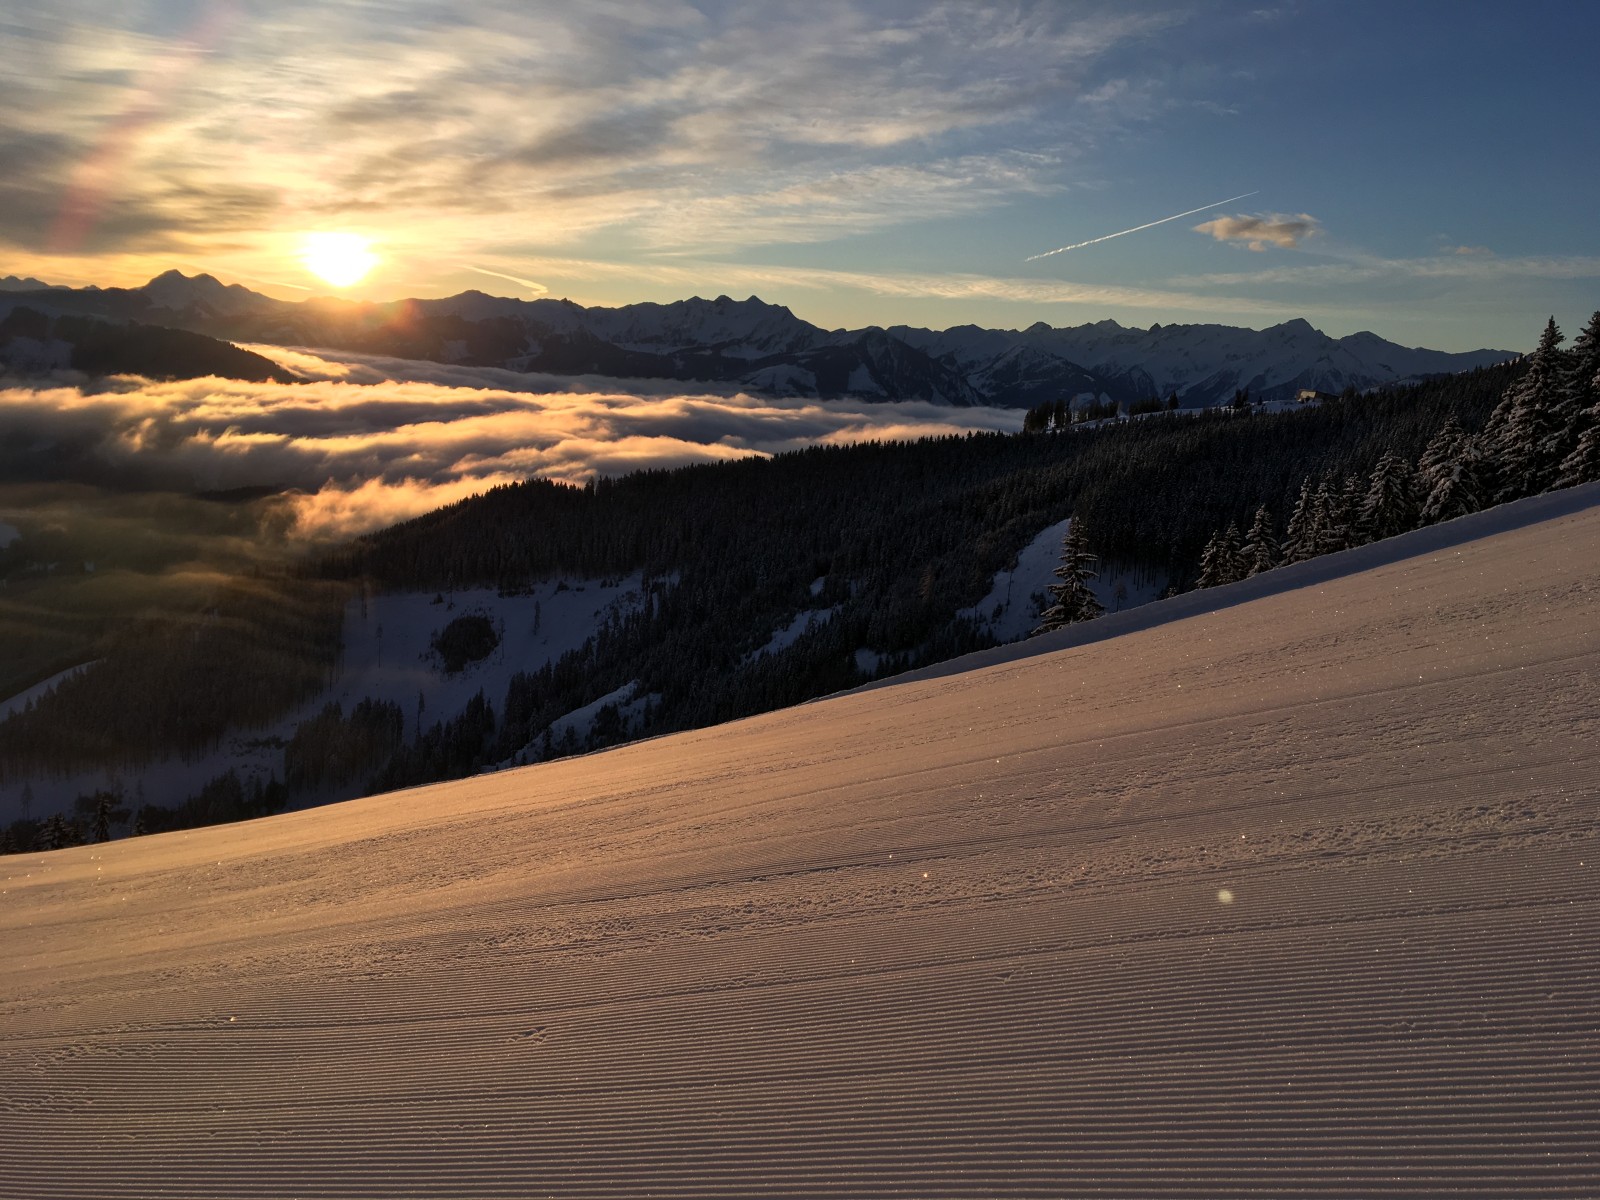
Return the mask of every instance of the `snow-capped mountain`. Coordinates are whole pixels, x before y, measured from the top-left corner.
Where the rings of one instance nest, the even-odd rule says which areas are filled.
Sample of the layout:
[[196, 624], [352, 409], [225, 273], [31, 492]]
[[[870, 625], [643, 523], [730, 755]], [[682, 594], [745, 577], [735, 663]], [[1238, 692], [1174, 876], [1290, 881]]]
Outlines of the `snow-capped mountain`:
[[1461, 371], [1515, 357], [1509, 351], [1483, 350], [1459, 354], [1402, 347], [1366, 331], [1335, 340], [1299, 318], [1261, 331], [1220, 325], [1175, 325], [1129, 328], [1110, 320], [1062, 329], [1039, 323], [1019, 331], [960, 326], [942, 332], [905, 326], [827, 331], [754, 296], [587, 308], [563, 299], [516, 300], [470, 291], [446, 298], [376, 304], [320, 298], [299, 302], [279, 301], [212, 278], [169, 271], [137, 289], [5, 290], [0, 310], [24, 303], [49, 313], [78, 313], [167, 325], [236, 340], [315, 346], [536, 372], [718, 383], [778, 395], [824, 398], [847, 396], [1016, 407], [1087, 398], [1132, 402], [1177, 394], [1186, 408], [1222, 403], [1242, 388], [1259, 400], [1287, 399], [1303, 389], [1337, 393]]
[[225, 285], [210, 275], [205, 274], [189, 277], [170, 269], [136, 290], [143, 294], [155, 308], [176, 312], [228, 316], [269, 311], [279, 303], [239, 284]]
[[[1041, 356], [1036, 370], [1043, 372], [1048, 359], [1097, 378], [1104, 393], [1114, 399], [1162, 398], [1176, 392], [1187, 408], [1224, 402], [1241, 388], [1260, 400], [1288, 399], [1304, 388], [1334, 394], [1352, 386], [1358, 390], [1462, 371], [1516, 357], [1514, 352], [1489, 350], [1455, 353], [1402, 347], [1366, 331], [1335, 340], [1299, 318], [1262, 330], [1216, 325], [1154, 325], [1148, 329], [1124, 327], [1111, 319], [1076, 327], [1054, 328], [1041, 322], [1021, 331], [995, 331], [966, 326], [942, 332], [894, 326], [889, 332], [942, 361], [961, 364], [975, 378], [999, 360], [998, 347], [1026, 348]], [[991, 397], [1000, 389], [982, 389]]]

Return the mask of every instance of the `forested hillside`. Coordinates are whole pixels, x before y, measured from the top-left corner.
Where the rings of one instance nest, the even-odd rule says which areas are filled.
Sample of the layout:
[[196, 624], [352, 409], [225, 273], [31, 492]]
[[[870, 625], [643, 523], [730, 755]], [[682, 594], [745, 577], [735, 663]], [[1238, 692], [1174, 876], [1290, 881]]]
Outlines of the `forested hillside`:
[[[168, 633], [147, 630], [104, 665], [66, 683], [22, 718], [0, 723], [0, 763], [14, 782], [20, 767], [90, 761], [131, 764], [215, 737], [222, 724], [257, 720], [265, 708], [303, 698], [338, 650], [327, 639], [329, 600], [353, 589], [514, 589], [560, 574], [593, 579], [643, 571], [645, 603], [611, 615], [582, 648], [515, 676], [504, 694], [484, 695], [405, 740], [392, 710], [325, 711], [299, 729], [285, 757], [288, 789], [330, 779], [358, 779], [365, 788], [408, 785], [755, 714], [989, 644], [984, 628], [962, 616], [1038, 532], [1070, 515], [1089, 531], [1089, 549], [1104, 562], [1165, 577], [1175, 590], [1215, 583], [1297, 559], [1548, 488], [1600, 476], [1600, 414], [1594, 386], [1600, 314], [1568, 352], [1551, 324], [1538, 352], [1522, 362], [1368, 395], [1350, 394], [1291, 412], [1265, 412], [1246, 402], [1209, 413], [1170, 413], [998, 435], [816, 448], [779, 456], [597, 480], [582, 489], [535, 480], [489, 492], [353, 542], [306, 564], [276, 585], [297, 599], [281, 612]], [[207, 653], [175, 656], [159, 687], [141, 687], [141, 668], [161, 642], [206, 639]], [[158, 812], [153, 797], [145, 827], [210, 819], [227, 808], [192, 796], [179, 812]], [[582, 738], [561, 717], [623, 693], [643, 698], [631, 721], [613, 704], [602, 706]], [[294, 645], [281, 662], [259, 652], [272, 622]], [[808, 612], [816, 618], [780, 649], [762, 652], [774, 633]], [[40, 831], [13, 827], [12, 844], [31, 843]], [[1243, 530], [1253, 530], [1254, 560], [1245, 556]], [[1388, 506], [1377, 523], [1372, 494]]]

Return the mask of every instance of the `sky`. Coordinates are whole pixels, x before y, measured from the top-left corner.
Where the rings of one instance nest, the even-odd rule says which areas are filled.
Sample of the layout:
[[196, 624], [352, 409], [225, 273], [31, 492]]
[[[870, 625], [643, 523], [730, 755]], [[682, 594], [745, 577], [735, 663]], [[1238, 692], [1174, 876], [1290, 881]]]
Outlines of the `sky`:
[[[605, 304], [753, 293], [823, 327], [1213, 322], [1263, 327], [1300, 316], [1337, 337], [1366, 328], [1402, 343], [1448, 350], [1530, 348], [1549, 314], [1573, 333], [1600, 304], [1600, 139], [1594, 131], [1600, 7], [1585, 0], [1256, 0], [1252, 3], [725, 3], [706, 0], [418, 3], [413, 0], [67, 0], [0, 9], [0, 271], [65, 284], [135, 285], [168, 268], [212, 274], [284, 298], [442, 296], [468, 289]], [[361, 281], [335, 288], [306, 265], [308, 237], [356, 238], [374, 262]]]

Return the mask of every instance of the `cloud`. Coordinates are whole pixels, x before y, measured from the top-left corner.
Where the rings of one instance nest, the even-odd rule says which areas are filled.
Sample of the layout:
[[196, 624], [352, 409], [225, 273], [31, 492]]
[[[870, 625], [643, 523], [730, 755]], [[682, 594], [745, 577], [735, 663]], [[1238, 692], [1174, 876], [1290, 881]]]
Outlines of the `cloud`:
[[779, 401], [738, 394], [637, 393], [615, 390], [530, 391], [502, 386], [507, 373], [438, 366], [439, 379], [381, 379], [384, 360], [330, 361], [302, 352], [279, 352], [301, 368], [322, 360], [327, 378], [294, 385], [257, 384], [217, 379], [159, 382], [128, 378], [0, 388], [0, 477], [14, 483], [95, 485], [125, 492], [212, 492], [257, 486], [287, 490], [298, 537], [344, 536], [405, 519], [498, 484], [535, 476], [574, 482], [636, 470], [772, 454], [816, 444], [1019, 428], [1021, 414], [1012, 410], [954, 409], [923, 403]]
[[1307, 284], [1333, 286], [1392, 284], [1432, 280], [1459, 280], [1498, 284], [1512, 280], [1576, 280], [1600, 278], [1600, 256], [1546, 256], [1499, 257], [1492, 254], [1448, 253], [1405, 259], [1395, 259], [1369, 255], [1351, 255], [1346, 261], [1309, 263], [1248, 272], [1213, 273], [1175, 277], [1167, 282], [1176, 287], [1210, 288], [1220, 286], [1301, 285]]
[[517, 275], [469, 264], [465, 269], [481, 274], [506, 280], [517, 284], [521, 287], [538, 295], [545, 295], [549, 289], [544, 285]]
[[1245, 242], [1251, 251], [1264, 252], [1269, 244], [1288, 249], [1296, 248], [1303, 239], [1314, 236], [1321, 231], [1320, 223], [1308, 214], [1293, 215], [1273, 213], [1269, 214], [1225, 216], [1195, 226], [1195, 232], [1207, 233], [1219, 241]]
[[825, 0], [799, 8], [737, 4], [709, 13], [689, 3], [504, 4], [474, 1], [448, 7], [417, 1], [200, 5], [227, 18], [195, 22], [171, 6], [85, 0], [64, 17], [6, 19], [29, 71], [0, 74], [0, 104], [6, 111], [0, 197], [9, 215], [0, 237], [24, 250], [61, 225], [67, 206], [73, 253], [215, 253], [218, 237], [236, 247], [239, 271], [263, 273], [282, 238], [339, 218], [405, 256], [481, 262], [484, 249], [519, 236], [552, 247], [611, 230], [634, 248], [679, 248], [705, 238], [718, 247], [818, 240], [935, 216], [966, 213], [1063, 187], [1063, 165], [1139, 105], [1150, 82], [1117, 72], [1120, 51], [1175, 23], [1163, 13], [1052, 5], [859, 3]]
[[[547, 257], [525, 259], [529, 267], [556, 276], [657, 285], [682, 293], [693, 291], [770, 294], [773, 289], [824, 291], [847, 288], [886, 297], [933, 300], [990, 300], [1030, 304], [1077, 304], [1191, 312], [1215, 317], [1219, 310], [1218, 297], [1165, 286], [1141, 286], [1075, 282], [1070, 280], [1007, 277], [954, 272], [852, 271], [825, 268], [683, 259], [632, 264]], [[1282, 317], [1282, 303], [1228, 298], [1226, 311]], [[254, 347], [260, 353], [271, 353], [268, 348]]]

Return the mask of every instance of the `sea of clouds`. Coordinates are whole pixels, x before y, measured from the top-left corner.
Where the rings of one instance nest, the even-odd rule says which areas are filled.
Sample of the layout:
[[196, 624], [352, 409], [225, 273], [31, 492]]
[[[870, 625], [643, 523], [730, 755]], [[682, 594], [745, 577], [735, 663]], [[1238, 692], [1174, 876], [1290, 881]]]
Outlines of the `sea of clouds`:
[[535, 476], [577, 483], [595, 477], [866, 440], [901, 440], [985, 430], [1016, 431], [1023, 415], [1016, 410], [944, 407], [928, 403], [784, 400], [729, 391], [684, 394], [681, 384], [543, 376], [387, 358], [253, 346], [306, 380], [295, 384], [255, 383], [211, 378], [160, 383], [134, 377], [0, 381], [0, 479], [15, 483], [82, 484], [123, 492], [219, 492], [242, 488], [287, 489], [293, 537], [311, 539], [348, 536], [403, 520], [494, 486]]

